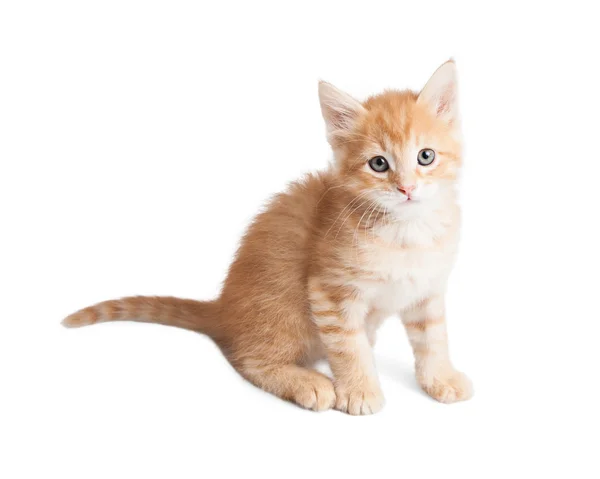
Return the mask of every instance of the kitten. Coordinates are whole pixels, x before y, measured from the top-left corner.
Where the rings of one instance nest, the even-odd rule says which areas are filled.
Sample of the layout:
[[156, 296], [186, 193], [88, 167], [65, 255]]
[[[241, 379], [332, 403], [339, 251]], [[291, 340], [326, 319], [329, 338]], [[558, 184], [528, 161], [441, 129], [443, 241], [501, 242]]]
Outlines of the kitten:
[[[400, 314], [414, 352], [418, 382], [429, 395], [439, 401], [449, 403], [469, 398], [473, 392], [468, 378], [452, 366], [448, 354], [444, 301], [447, 280], [456, 255], [460, 217], [454, 189], [461, 164], [460, 126], [458, 122], [456, 68], [452, 60], [440, 66], [419, 94], [409, 91], [386, 91], [361, 103], [326, 82], [319, 83], [320, 103], [335, 161], [330, 168], [291, 184], [287, 191], [275, 197], [250, 226], [233, 261], [219, 299], [204, 302], [167, 297], [132, 297], [100, 303], [75, 313], [63, 320], [66, 327], [77, 327], [105, 321], [130, 320], [161, 323], [201, 332], [214, 339], [235, 369], [255, 386], [306, 408], [319, 411], [334, 408], [355, 415], [376, 413], [385, 403], [376, 372], [372, 350], [378, 325], [389, 315]], [[334, 377], [333, 381], [310, 367], [318, 359], [327, 358]]]

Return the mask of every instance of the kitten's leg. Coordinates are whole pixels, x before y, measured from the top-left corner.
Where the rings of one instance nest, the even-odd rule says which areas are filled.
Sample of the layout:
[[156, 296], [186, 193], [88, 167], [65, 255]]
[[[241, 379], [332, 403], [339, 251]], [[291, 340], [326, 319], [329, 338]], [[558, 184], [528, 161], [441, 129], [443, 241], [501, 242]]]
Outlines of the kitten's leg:
[[375, 413], [381, 409], [384, 401], [375, 368], [371, 346], [365, 327], [366, 305], [350, 296], [343, 299], [333, 300], [329, 298], [341, 296], [339, 290], [330, 295], [313, 284], [310, 290], [310, 295], [313, 318], [326, 351], [328, 361], [335, 379], [336, 409], [355, 415]]
[[448, 403], [467, 399], [472, 396], [472, 386], [468, 378], [462, 373], [454, 369], [449, 358], [445, 315], [444, 300], [441, 295], [427, 299], [401, 314], [415, 357], [416, 376], [421, 387], [433, 398], [441, 402]]
[[375, 346], [376, 338], [376, 334], [378, 329], [382, 323], [389, 315], [385, 311], [374, 309], [368, 313], [365, 324], [367, 334], [371, 347]]
[[255, 361], [245, 361], [239, 370], [243, 376], [258, 387], [283, 399], [294, 402], [307, 409], [321, 411], [333, 408], [335, 401], [335, 392], [332, 381], [326, 376], [314, 370], [304, 368], [294, 364], [276, 365], [263, 365]]

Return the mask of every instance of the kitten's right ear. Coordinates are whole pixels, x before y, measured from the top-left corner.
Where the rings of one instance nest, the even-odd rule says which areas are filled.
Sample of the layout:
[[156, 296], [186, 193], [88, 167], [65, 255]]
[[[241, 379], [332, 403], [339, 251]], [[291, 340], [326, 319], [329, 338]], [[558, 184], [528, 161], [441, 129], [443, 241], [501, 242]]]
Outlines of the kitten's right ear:
[[319, 98], [322, 112], [326, 125], [328, 137], [331, 144], [336, 137], [341, 136], [351, 131], [360, 115], [366, 111], [360, 102], [349, 95], [338, 89], [331, 84], [320, 80], [319, 85]]

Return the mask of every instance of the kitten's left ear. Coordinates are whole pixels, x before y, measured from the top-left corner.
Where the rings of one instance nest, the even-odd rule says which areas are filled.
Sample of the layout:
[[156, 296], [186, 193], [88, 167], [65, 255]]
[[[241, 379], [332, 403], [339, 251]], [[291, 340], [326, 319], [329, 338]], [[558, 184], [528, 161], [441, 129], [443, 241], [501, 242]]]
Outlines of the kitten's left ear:
[[453, 60], [449, 60], [438, 68], [434, 73], [418, 96], [418, 103], [426, 104], [431, 110], [434, 115], [450, 123], [458, 119], [459, 115], [458, 109], [456, 65]]

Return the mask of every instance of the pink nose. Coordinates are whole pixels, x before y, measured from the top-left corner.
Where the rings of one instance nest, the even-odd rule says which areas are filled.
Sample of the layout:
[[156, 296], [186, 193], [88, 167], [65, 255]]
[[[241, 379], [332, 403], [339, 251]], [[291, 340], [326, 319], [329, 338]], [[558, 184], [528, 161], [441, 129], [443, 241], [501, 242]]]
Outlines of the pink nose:
[[399, 191], [403, 193], [407, 196], [410, 197], [410, 194], [415, 190], [416, 186], [417, 185], [406, 185], [408, 186], [403, 185], [399, 185], [398, 188]]

